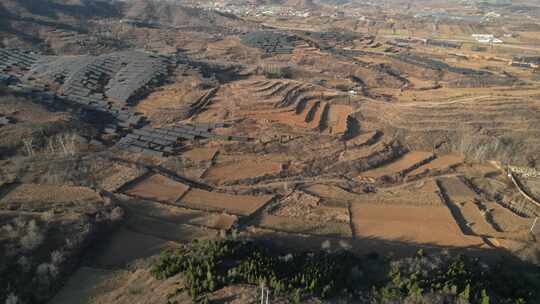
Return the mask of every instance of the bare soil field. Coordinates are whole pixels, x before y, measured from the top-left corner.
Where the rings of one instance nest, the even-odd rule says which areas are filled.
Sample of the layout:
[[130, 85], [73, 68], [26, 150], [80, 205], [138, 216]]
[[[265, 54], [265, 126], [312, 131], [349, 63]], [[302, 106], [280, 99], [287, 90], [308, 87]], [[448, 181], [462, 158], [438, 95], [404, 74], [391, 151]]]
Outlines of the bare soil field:
[[328, 222], [336, 222], [349, 223], [349, 211], [345, 208], [335, 207], [326, 205], [320, 198], [300, 191], [295, 191], [279, 202], [279, 205], [275, 206], [270, 212], [271, 215], [282, 217], [291, 217], [300, 219], [304, 219], [321, 223]]
[[339, 159], [341, 161], [350, 161], [365, 158], [375, 154], [384, 149], [386, 145], [383, 140], [376, 143], [376, 144], [365, 147], [365, 146], [345, 150], [340, 154]]
[[212, 166], [205, 174], [205, 179], [211, 182], [219, 184], [225, 183], [227, 182], [240, 180], [268, 175], [276, 174], [281, 171], [282, 164], [273, 162], [241, 161], [243, 162], [239, 162], [228, 164], [217, 164]]
[[158, 238], [179, 243], [183, 243], [192, 241], [196, 239], [209, 238], [214, 238], [219, 235], [219, 231], [211, 228], [198, 226], [189, 225], [184, 223], [178, 223], [165, 221], [145, 215], [130, 214], [126, 217], [125, 224], [127, 228], [133, 231]]
[[115, 164], [111, 167], [107, 169], [113, 170], [113, 173], [109, 173], [105, 178], [101, 180], [100, 185], [104, 190], [112, 192], [117, 190], [124, 185], [129, 182], [143, 175], [146, 171], [134, 167], [130, 167], [123, 165], [119, 164]]
[[342, 237], [351, 238], [351, 233], [350, 226], [348, 223], [338, 222], [327, 222], [313, 221], [292, 217], [285, 217], [269, 215], [265, 215], [255, 224], [259, 227], [292, 233], [315, 235], [320, 235], [332, 237]]
[[144, 179], [129, 187], [125, 192], [126, 194], [147, 199], [165, 202], [174, 203], [189, 190], [189, 186], [175, 181], [161, 175], [155, 174]]
[[464, 159], [462, 156], [456, 155], [443, 155], [441, 156], [437, 156], [437, 158], [426, 164], [421, 166], [407, 174], [409, 176], [414, 176], [418, 175], [431, 173], [444, 172], [459, 165], [463, 163]]
[[269, 195], [254, 196], [244, 195], [233, 195], [225, 193], [213, 192], [197, 189], [192, 189], [180, 200], [180, 205], [184, 205], [193, 208], [203, 210], [221, 210], [231, 214], [246, 215], [251, 214], [267, 203], [273, 198]]
[[457, 177], [446, 177], [438, 179], [441, 186], [450, 199], [454, 204], [461, 204], [474, 201], [477, 197], [476, 193], [472, 190]]
[[195, 162], [210, 161], [214, 159], [219, 151], [217, 148], [194, 148], [182, 153], [182, 157], [191, 161]]
[[341, 202], [350, 202], [357, 201], [362, 199], [361, 195], [355, 193], [349, 192], [339, 187], [331, 185], [321, 184], [317, 184], [308, 187], [303, 190], [306, 192], [327, 200]]
[[[469, 3], [464, 10], [471, 22], [454, 18], [460, 4], [432, 1], [424, 5], [410, 4], [406, 10], [394, 2], [382, 5], [347, 3], [343, 18], [333, 5], [296, 0], [294, 11], [314, 13], [308, 17], [241, 16], [201, 9], [196, 1], [186, 1], [171, 12], [169, 4], [135, 1], [113, 15], [77, 20], [69, 12], [67, 25], [49, 17], [30, 20], [35, 12], [25, 7], [18, 24], [34, 24], [19, 30], [38, 40], [30, 49], [32, 43], [0, 29], [0, 75], [2, 84], [0, 88], [0, 225], [0, 243], [10, 243], [0, 250], [1, 260], [21, 248], [19, 241], [28, 226], [43, 228], [44, 235], [57, 232], [38, 249], [47, 264], [51, 258], [50, 249], [67, 249], [73, 235], [100, 245], [52, 303], [143, 303], [166, 302], [191, 303], [185, 292], [166, 298], [183, 285], [153, 279], [146, 268], [110, 275], [101, 268], [118, 269], [163, 250], [196, 240], [232, 235], [265, 241], [294, 249], [346, 249], [357, 253], [414, 254], [418, 248], [449, 249], [488, 256], [493, 251], [537, 258], [538, 232], [528, 232], [540, 208], [525, 197], [506, 175], [507, 166], [540, 167], [540, 73], [525, 61], [539, 61], [538, 34], [534, 19], [524, 30], [519, 11], [479, 19], [489, 8], [498, 14], [508, 7]], [[217, 303], [256, 303], [257, 291], [254, 286], [236, 286], [237, 290], [219, 289], [208, 296]], [[484, 46], [470, 35], [490, 32], [503, 42]], [[540, 199], [540, 181], [531, 177], [523, 182], [531, 193]], [[110, 224], [122, 218], [119, 229], [108, 235]], [[104, 233], [92, 240], [85, 231]], [[17, 29], [11, 15], [5, 25]], [[17, 225], [25, 228], [14, 238]], [[184, 131], [162, 129], [175, 126]], [[257, 42], [257, 36], [271, 38]], [[416, 17], [417, 10], [427, 14]]]
[[103, 204], [103, 199], [97, 192], [89, 188], [73, 186], [63, 186], [34, 184], [20, 184], [10, 191], [5, 196], [0, 199], [0, 205], [7, 206], [21, 210], [33, 211], [44, 210], [54, 206], [59, 207], [63, 205], [69, 206], [70, 205], [80, 206], [81, 208], [90, 207], [94, 204]]
[[443, 246], [478, 247], [485, 246], [483, 241], [477, 237], [464, 235], [456, 223], [449, 210], [445, 207], [428, 206], [422, 207], [417, 206], [389, 205], [359, 204], [352, 204], [351, 209], [353, 226], [357, 237], [379, 238], [389, 240], [395, 240], [420, 244], [430, 244]]
[[379, 133], [376, 131], [371, 131], [359, 135], [352, 138], [346, 141], [346, 145], [348, 149], [349, 148], [367, 145], [372, 142], [376, 140]]
[[128, 198], [121, 202], [121, 206], [127, 210], [131, 214], [142, 215], [157, 219], [165, 222], [169, 222], [181, 224], [186, 224], [223, 230], [229, 229], [236, 222], [237, 217], [232, 215], [216, 213], [209, 213], [197, 210], [184, 208], [151, 201], [146, 201], [135, 199], [130, 199]]
[[444, 206], [438, 194], [439, 190], [434, 179], [424, 179], [420, 181], [411, 182], [396, 186], [382, 188], [377, 191], [377, 193], [363, 195], [356, 201], [361, 202], [368, 202], [372, 204], [376, 204], [381, 206], [386, 205], [397, 205], [420, 206]]
[[429, 152], [419, 151], [413, 151], [406, 154], [402, 157], [395, 161], [385, 166], [368, 171], [361, 174], [360, 178], [371, 178], [376, 179], [385, 176], [404, 175], [406, 172], [419, 166], [422, 164], [427, 162], [434, 157], [433, 153]]
[[508, 209], [503, 207], [499, 204], [495, 202], [481, 202], [480, 204], [483, 210], [486, 210], [486, 216], [493, 221], [493, 225], [495, 229], [510, 233], [521, 232], [525, 232], [531, 227], [534, 220], [533, 218], [529, 218], [521, 217], [513, 213]]

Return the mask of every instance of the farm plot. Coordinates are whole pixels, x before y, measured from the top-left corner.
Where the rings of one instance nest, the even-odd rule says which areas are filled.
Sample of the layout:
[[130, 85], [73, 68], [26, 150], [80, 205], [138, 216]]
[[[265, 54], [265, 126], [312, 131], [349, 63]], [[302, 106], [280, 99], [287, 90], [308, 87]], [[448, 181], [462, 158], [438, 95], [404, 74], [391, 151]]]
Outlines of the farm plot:
[[313, 120], [307, 120], [306, 113], [297, 114], [294, 109], [290, 109], [286, 111], [260, 113], [260, 114], [253, 116], [265, 120], [281, 123], [289, 126], [298, 128], [303, 129], [315, 129], [319, 124], [320, 120], [320, 116], [322, 111], [320, 108], [316, 108], [313, 113]]
[[351, 161], [359, 159], [366, 158], [370, 156], [380, 152], [381, 151], [385, 148], [385, 144], [382, 140], [377, 143], [366, 147], [359, 147], [351, 149], [346, 150], [341, 153], [339, 157], [339, 161]]
[[474, 201], [477, 197], [475, 192], [474, 192], [457, 177], [445, 177], [437, 179], [439, 182], [442, 189], [446, 194], [452, 203], [456, 204], [456, 205]]
[[459, 212], [465, 225], [470, 229], [470, 233], [475, 235], [484, 236], [498, 236], [498, 233], [495, 229], [493, 225], [489, 223], [488, 217], [488, 213], [480, 209], [476, 202], [471, 201], [460, 203], [457, 207], [459, 208]]
[[269, 195], [254, 196], [246, 195], [234, 195], [225, 193], [211, 192], [199, 189], [191, 189], [180, 201], [181, 204], [191, 208], [203, 210], [224, 211], [231, 214], [240, 215], [249, 215], [256, 211], [270, 201], [273, 197]]
[[377, 179], [386, 176], [393, 176], [400, 175], [404, 174], [410, 170], [414, 169], [418, 166], [430, 161], [434, 156], [432, 152], [418, 151], [414, 151], [406, 154], [394, 162], [384, 166], [365, 172], [360, 175], [359, 179], [368, 178]]
[[364, 133], [357, 136], [349, 140], [347, 140], [346, 144], [347, 148], [357, 147], [367, 145], [375, 142], [380, 134], [376, 131], [370, 131], [365, 133]]
[[216, 148], [194, 148], [190, 150], [183, 153], [182, 152], [182, 157], [190, 161], [196, 162], [200, 162], [209, 161], [213, 160], [219, 150]]
[[412, 171], [407, 174], [409, 176], [414, 176], [431, 173], [444, 172], [459, 165], [463, 163], [464, 159], [462, 156], [456, 155], [443, 155], [426, 164], [423, 165]]
[[442, 203], [438, 194], [439, 189], [433, 179], [426, 179], [420, 181], [412, 182], [397, 186], [388, 188], [384, 188], [378, 189], [376, 193], [363, 195], [360, 196], [362, 202], [367, 202], [379, 205], [398, 205], [421, 206], [444, 206]]
[[94, 203], [104, 202], [98, 192], [89, 188], [74, 186], [63, 186], [35, 184], [20, 184], [0, 200], [0, 205], [5, 206], [12, 210], [18, 209], [22, 211], [35, 211], [44, 210], [52, 206], [59, 207], [65, 205], [74, 206], [75, 204], [81, 209], [95, 209]]
[[462, 233], [449, 210], [445, 207], [427, 206], [383, 205], [369, 204], [360, 203], [351, 205], [353, 227], [357, 238], [370, 238], [399, 241], [420, 244], [428, 244], [442, 246], [481, 246], [485, 243], [480, 238], [473, 236], [467, 236]]
[[282, 164], [278, 162], [266, 161], [247, 160], [232, 163], [218, 164], [211, 167], [204, 176], [206, 180], [218, 184], [222, 184], [228, 182], [241, 180], [269, 175], [278, 174], [281, 170]]
[[217, 229], [227, 230], [236, 222], [237, 217], [233, 215], [203, 212], [204, 211], [190, 209], [147, 201], [136, 199], [128, 199], [121, 202], [121, 206], [131, 214], [146, 216], [162, 221], [180, 224], [186, 224]]
[[519, 216], [495, 202], [486, 202], [482, 201], [480, 205], [482, 209], [485, 213], [487, 218], [491, 221], [496, 229], [500, 231], [513, 233], [518, 232], [528, 231], [530, 228], [535, 218], [528, 218]]
[[311, 221], [317, 221], [321, 223], [328, 222], [336, 222], [349, 223], [349, 214], [347, 208], [340, 207], [328, 206], [324, 201], [317, 197], [301, 191], [294, 191], [292, 194], [280, 201], [278, 205], [271, 210], [269, 214], [280, 217], [288, 217], [299, 218]]
[[362, 199], [362, 195], [357, 194], [349, 192], [339, 187], [331, 185], [321, 184], [317, 184], [308, 187], [303, 190], [306, 192], [324, 199], [328, 201], [345, 203], [348, 202], [359, 201]]
[[208, 228], [162, 221], [162, 220], [153, 218], [143, 215], [130, 214], [125, 220], [125, 226], [129, 229], [136, 232], [170, 241], [179, 242], [188, 242], [197, 239], [218, 237], [219, 231], [217, 230]]
[[353, 111], [352, 107], [347, 105], [331, 104], [328, 115], [328, 126], [330, 130], [330, 133], [335, 134], [344, 134], [347, 129], [347, 118]]
[[176, 202], [177, 200], [189, 190], [189, 186], [175, 181], [158, 174], [154, 174], [129, 187], [125, 192], [127, 194], [133, 196], [156, 201], [172, 203]]
[[319, 235], [337, 237], [352, 237], [349, 223], [311, 221], [309, 220], [291, 217], [285, 217], [269, 215], [265, 215], [256, 223], [259, 227], [286, 232], [313, 235]]
[[313, 100], [308, 100], [303, 109], [298, 113], [295, 107], [291, 107], [278, 110], [270, 110], [264, 111], [245, 113], [246, 116], [264, 121], [267, 121], [281, 123], [293, 127], [301, 129], [307, 129], [314, 130], [326, 123], [323, 113], [327, 103]]
[[107, 174], [103, 179], [100, 179], [100, 187], [108, 191], [112, 192], [117, 190], [128, 182], [133, 180], [141, 176], [145, 173], [145, 170], [137, 168], [125, 166], [120, 164], [114, 163], [109, 169], [111, 172], [111, 174]]

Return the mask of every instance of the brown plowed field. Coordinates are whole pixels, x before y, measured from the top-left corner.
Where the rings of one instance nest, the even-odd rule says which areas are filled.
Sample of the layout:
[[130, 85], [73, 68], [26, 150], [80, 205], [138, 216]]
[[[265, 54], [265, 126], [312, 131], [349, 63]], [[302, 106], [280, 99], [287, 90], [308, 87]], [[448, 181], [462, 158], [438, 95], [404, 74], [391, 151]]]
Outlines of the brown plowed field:
[[505, 232], [517, 232], [528, 231], [532, 225], [534, 218], [529, 218], [521, 217], [513, 213], [499, 204], [495, 202], [486, 202], [482, 201], [481, 205], [485, 206], [488, 216], [492, 218], [494, 223], [499, 227], [499, 229]]
[[339, 159], [341, 161], [350, 161], [354, 160], [368, 157], [378, 152], [383, 150], [385, 148], [385, 144], [383, 141], [379, 141], [379, 142], [373, 145], [369, 146], [356, 148], [348, 149], [344, 151], [340, 154]]
[[101, 203], [104, 201], [97, 192], [89, 188], [76, 186], [62, 186], [39, 184], [22, 184], [19, 185], [0, 200], [0, 204], [4, 206], [8, 205], [15, 206], [21, 210], [27, 210], [48, 208], [50, 204], [59, 205], [76, 203], [82, 207], [87, 202], [89, 206], [93, 203]]
[[128, 182], [143, 175], [145, 172], [144, 170], [140, 170], [136, 168], [126, 166], [118, 164], [113, 164], [112, 168], [108, 168], [112, 171], [112, 174], [108, 175], [99, 182], [102, 188], [108, 191], [115, 191]]
[[368, 171], [361, 174], [360, 178], [379, 178], [385, 176], [390, 176], [402, 173], [406, 170], [411, 168], [433, 157], [433, 153], [429, 152], [419, 151], [414, 151], [406, 154], [397, 160], [385, 166]]
[[318, 184], [307, 187], [305, 190], [306, 192], [311, 193], [324, 199], [334, 201], [332, 200], [345, 202], [354, 201], [358, 201], [362, 199], [362, 195], [357, 194], [349, 192], [339, 187], [331, 185], [323, 184]]
[[378, 238], [386, 240], [392, 240], [422, 244], [429, 244], [441, 246], [455, 246], [466, 247], [470, 246], [479, 247], [483, 247], [484, 243], [481, 238], [463, 235], [459, 227], [456, 223], [449, 210], [445, 207], [424, 207], [395, 205], [354, 204], [351, 206], [353, 226], [355, 230], [355, 235], [359, 238]]
[[189, 186], [175, 181], [158, 174], [154, 174], [140, 181], [125, 191], [128, 194], [134, 196], [157, 201], [172, 203], [176, 202], [184, 193], [189, 190]]
[[243, 161], [238, 162], [227, 164], [217, 164], [212, 166], [205, 174], [205, 179], [214, 183], [220, 183], [258, 177], [266, 175], [276, 174], [281, 171], [281, 163], [273, 162]]
[[369, 131], [371, 132], [364, 133], [357, 136], [351, 139], [346, 142], [346, 146], [349, 148], [357, 146], [362, 146], [368, 144], [369, 142], [374, 140], [377, 135], [377, 131]]
[[295, 191], [290, 195], [280, 201], [278, 206], [271, 211], [270, 214], [281, 217], [291, 217], [313, 221], [317, 221], [321, 223], [326, 222], [338, 222], [349, 223], [349, 211], [345, 208], [326, 206], [323, 201], [322, 203], [320, 198], [314, 196], [300, 191]]
[[331, 134], [343, 134], [347, 129], [347, 117], [353, 112], [353, 108], [347, 105], [343, 105], [333, 104], [330, 108], [328, 116], [328, 125], [331, 130]]
[[409, 176], [413, 176], [430, 172], [443, 172], [449, 169], [457, 166], [463, 163], [464, 159], [462, 156], [456, 155], [442, 155], [444, 156], [439, 156], [434, 160], [408, 173]]
[[380, 205], [397, 205], [420, 206], [444, 206], [442, 203], [438, 194], [439, 189], [436, 183], [433, 179], [427, 179], [419, 181], [412, 182], [397, 186], [386, 188], [379, 188], [376, 193], [362, 195], [360, 201]]
[[233, 215], [214, 213], [210, 213], [202, 211], [163, 204], [154, 202], [135, 199], [130, 199], [122, 203], [122, 206], [131, 214], [144, 215], [162, 221], [183, 224], [181, 223], [218, 229], [229, 229], [234, 224], [237, 219], [237, 217]]
[[141, 233], [162, 239], [181, 243], [192, 241], [196, 239], [211, 238], [217, 237], [220, 234], [218, 230], [205, 227], [201, 227], [183, 224], [180, 224], [164, 221], [143, 215], [129, 214], [125, 220], [126, 227], [133, 231]]
[[266, 195], [259, 196], [239, 195], [234, 195], [216, 192], [211, 192], [199, 189], [192, 189], [181, 199], [181, 204], [193, 208], [203, 210], [222, 210], [232, 214], [244, 215], [248, 215], [253, 213], [272, 199], [272, 196]]
[[462, 181], [456, 177], [445, 177], [439, 179], [441, 185], [448, 196], [453, 203], [458, 204], [474, 201], [477, 196], [475, 192], [474, 192], [466, 185]]
[[194, 148], [192, 149], [182, 153], [182, 157], [195, 162], [209, 161], [213, 160], [215, 156], [218, 152], [219, 150], [216, 148]]

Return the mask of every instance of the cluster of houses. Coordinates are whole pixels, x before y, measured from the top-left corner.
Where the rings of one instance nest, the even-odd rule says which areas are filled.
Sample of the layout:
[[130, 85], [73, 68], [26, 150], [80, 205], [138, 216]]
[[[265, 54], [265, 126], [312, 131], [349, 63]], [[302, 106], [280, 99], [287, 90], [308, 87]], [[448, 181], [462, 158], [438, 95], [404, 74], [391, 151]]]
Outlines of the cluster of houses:
[[492, 34], [472, 34], [472, 36], [477, 42], [485, 44], [499, 44], [504, 42], [501, 39], [497, 38]]

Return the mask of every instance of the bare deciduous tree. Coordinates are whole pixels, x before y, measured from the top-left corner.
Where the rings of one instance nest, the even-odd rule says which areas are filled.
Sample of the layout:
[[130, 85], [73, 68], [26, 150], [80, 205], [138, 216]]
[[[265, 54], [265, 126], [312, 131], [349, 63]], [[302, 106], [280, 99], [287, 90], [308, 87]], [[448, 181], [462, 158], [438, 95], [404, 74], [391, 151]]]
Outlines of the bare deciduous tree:
[[33, 138], [31, 137], [27, 138], [25, 138], [22, 140], [27, 154], [28, 156], [32, 156], [34, 155], [33, 144]]

